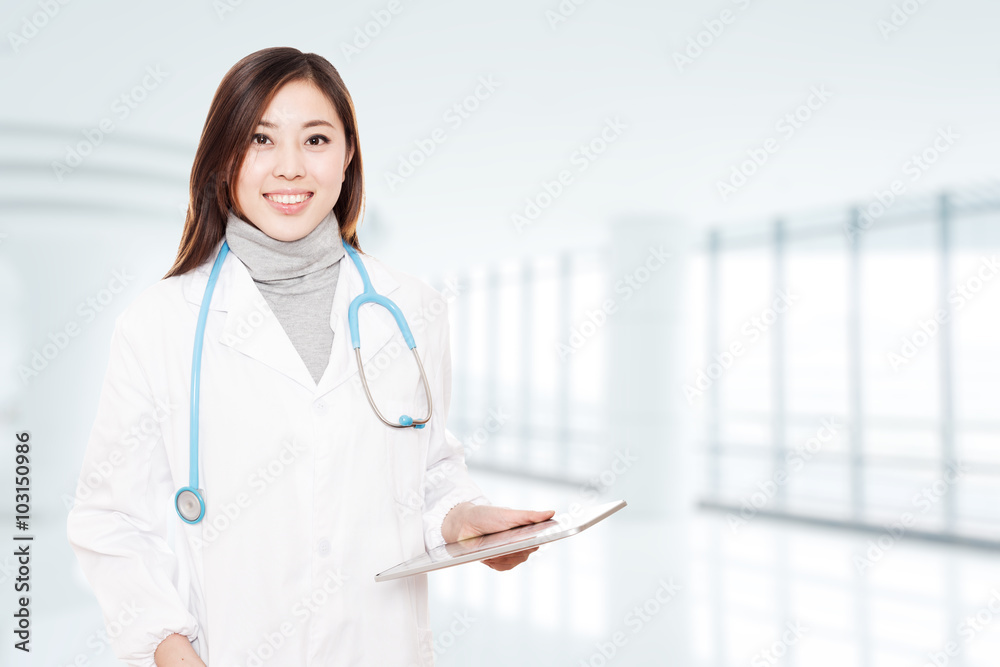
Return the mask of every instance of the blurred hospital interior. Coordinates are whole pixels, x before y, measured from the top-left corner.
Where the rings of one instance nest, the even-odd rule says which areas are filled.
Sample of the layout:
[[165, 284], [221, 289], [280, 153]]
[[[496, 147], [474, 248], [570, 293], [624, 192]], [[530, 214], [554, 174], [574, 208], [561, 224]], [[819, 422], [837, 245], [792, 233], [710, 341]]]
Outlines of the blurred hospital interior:
[[[738, 667], [988, 667], [1000, 656], [1000, 123], [1000, 5], [983, 0], [796, 3], [791, 0], [516, 2], [490, 5], [374, 1], [342, 6], [293, 0], [278, 7], [252, 1], [149, 6], [114, 0], [63, 4], [42, 22], [38, 1], [12, 0], [0, 12], [8, 43], [0, 51], [0, 81], [9, 93], [0, 107], [0, 278], [7, 380], [0, 384], [0, 418], [8, 434], [28, 428], [35, 442], [36, 640], [32, 655], [0, 646], [0, 665], [115, 665], [98, 606], [64, 535], [117, 315], [172, 264], [183, 223], [191, 161], [217, 82], [240, 57], [265, 46], [288, 45], [325, 56], [337, 67], [355, 100], [368, 195], [360, 236], [363, 250], [430, 283], [443, 294], [450, 320], [453, 385], [449, 422], [476, 480], [494, 504], [558, 511], [625, 498], [627, 508], [577, 536], [547, 545], [510, 573], [469, 564], [428, 575], [437, 666]], [[11, 589], [13, 556], [0, 556], [0, 588]], [[13, 458], [2, 456], [0, 480], [13, 478]], [[4, 502], [0, 517], [13, 523], [12, 503]]]

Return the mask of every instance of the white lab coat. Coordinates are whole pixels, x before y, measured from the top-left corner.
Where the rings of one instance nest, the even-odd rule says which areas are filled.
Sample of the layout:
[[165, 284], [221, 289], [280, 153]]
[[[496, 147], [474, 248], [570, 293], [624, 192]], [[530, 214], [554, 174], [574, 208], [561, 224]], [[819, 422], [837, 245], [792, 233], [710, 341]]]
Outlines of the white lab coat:
[[[200, 395], [200, 485], [206, 502], [206, 517], [196, 526], [179, 520], [172, 499], [189, 477], [189, 398], [193, 335], [212, 259], [195, 270], [151, 285], [117, 318], [107, 372], [68, 527], [68, 537], [100, 603], [116, 654], [129, 665], [151, 667], [156, 645], [174, 631], [187, 636], [210, 667], [263, 666], [432, 665], [425, 575], [375, 584], [373, 575], [442, 542], [441, 523], [448, 510], [460, 501], [487, 502], [469, 478], [460, 444], [445, 428], [451, 389], [448, 320], [444, 298], [419, 280], [391, 270], [369, 256], [362, 257], [377, 291], [396, 301], [408, 319], [428, 376], [433, 398], [433, 419], [424, 430], [391, 429], [377, 420], [361, 388], [347, 322], [348, 304], [363, 289], [359, 274], [347, 255], [343, 258], [330, 318], [334, 339], [329, 365], [317, 386], [242, 263], [232, 252], [225, 259], [211, 304], [205, 332]], [[385, 417], [426, 415], [426, 401], [416, 365], [391, 315], [383, 308], [370, 304], [361, 307], [361, 348], [372, 391]]]

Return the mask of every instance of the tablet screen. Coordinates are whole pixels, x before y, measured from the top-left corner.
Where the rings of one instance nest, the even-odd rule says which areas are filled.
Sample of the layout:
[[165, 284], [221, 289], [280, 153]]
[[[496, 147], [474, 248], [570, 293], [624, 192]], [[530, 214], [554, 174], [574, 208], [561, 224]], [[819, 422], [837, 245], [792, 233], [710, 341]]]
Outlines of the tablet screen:
[[376, 581], [384, 581], [414, 575], [465, 563], [492, 558], [531, 548], [576, 534], [595, 524], [626, 506], [624, 499], [598, 506], [579, 510], [574, 513], [567, 513], [543, 522], [515, 527], [505, 531], [479, 536], [440, 546], [376, 575]]

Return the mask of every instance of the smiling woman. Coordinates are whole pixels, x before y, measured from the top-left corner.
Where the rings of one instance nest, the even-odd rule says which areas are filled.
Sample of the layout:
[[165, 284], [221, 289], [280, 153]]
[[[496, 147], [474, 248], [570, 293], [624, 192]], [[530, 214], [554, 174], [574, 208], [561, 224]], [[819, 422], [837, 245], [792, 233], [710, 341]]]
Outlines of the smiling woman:
[[[257, 224], [263, 232], [275, 231], [278, 240], [296, 240], [310, 233], [332, 209], [345, 241], [360, 250], [356, 231], [364, 200], [363, 162], [359, 146], [357, 122], [353, 102], [339, 73], [325, 58], [290, 48], [272, 48], [249, 54], [229, 70], [215, 94], [197, 150], [191, 174], [189, 207], [177, 259], [165, 277], [180, 275], [203, 263], [223, 238], [230, 211]], [[308, 194], [307, 204], [298, 206], [286, 196]], [[275, 202], [264, 195], [286, 195]]]
[[339, 197], [346, 172], [354, 152], [354, 147], [348, 145], [334, 106], [313, 83], [302, 80], [286, 83], [272, 99], [252, 139], [251, 147], [243, 161], [236, 191], [236, 207], [262, 231], [272, 238], [283, 241], [293, 241], [308, 235], [334, 206]]
[[[81, 484], [67, 522], [67, 534], [108, 620], [131, 604], [146, 611], [128, 627], [110, 635], [116, 654], [129, 665], [145, 667], [264, 664], [289, 665], [432, 665], [426, 575], [377, 583], [375, 573], [448, 542], [546, 520], [554, 513], [492, 507], [468, 475], [462, 446], [446, 428], [451, 386], [448, 317], [444, 315], [411, 332], [406, 324], [433, 310], [442, 297], [429, 286], [359, 252], [357, 226], [364, 195], [361, 155], [353, 104], [336, 70], [323, 57], [278, 47], [249, 55], [228, 72], [214, 97], [192, 167], [189, 207], [176, 261], [165, 278], [145, 290], [116, 320], [108, 368], [81, 474]], [[136, 424], [156, 423], [156, 436], [120, 451]], [[511, 569], [529, 556], [523, 551], [482, 561], [495, 570]], [[86, 487], [94, 471], [112, 466], [110, 473]], [[189, 405], [161, 415], [159, 405]], [[389, 422], [375, 405], [392, 408]]]

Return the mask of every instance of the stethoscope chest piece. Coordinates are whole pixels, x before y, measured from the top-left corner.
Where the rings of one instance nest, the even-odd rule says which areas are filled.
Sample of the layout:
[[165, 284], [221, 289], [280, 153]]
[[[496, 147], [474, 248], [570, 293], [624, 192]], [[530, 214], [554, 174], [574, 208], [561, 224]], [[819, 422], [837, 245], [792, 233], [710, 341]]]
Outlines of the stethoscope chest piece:
[[199, 491], [188, 486], [180, 489], [175, 495], [175, 505], [178, 513], [181, 518], [188, 523], [193, 524], [198, 522], [203, 518], [205, 511], [205, 503]]
[[[352, 344], [365, 394], [375, 414], [385, 425], [395, 429], [410, 428], [421, 429], [430, 421], [433, 409], [430, 386], [410, 329], [400, 308], [391, 300], [375, 291], [368, 274], [356, 250], [343, 240], [342, 245], [356, 267], [363, 282], [363, 292], [352, 300], [348, 309], [348, 320]], [[406, 415], [399, 416], [398, 423], [390, 421], [378, 409], [369, 389], [361, 354], [358, 315], [359, 307], [366, 303], [375, 303], [387, 309], [393, 316], [407, 345], [414, 355], [427, 399], [427, 415], [421, 420]], [[198, 485], [198, 466], [201, 358], [209, 306], [224, 260], [229, 251], [228, 243], [223, 241], [207, 281], [196, 325], [192, 360], [190, 406], [189, 484], [175, 493], [175, 507], [180, 518], [189, 524], [198, 524], [205, 516], [205, 502]]]

